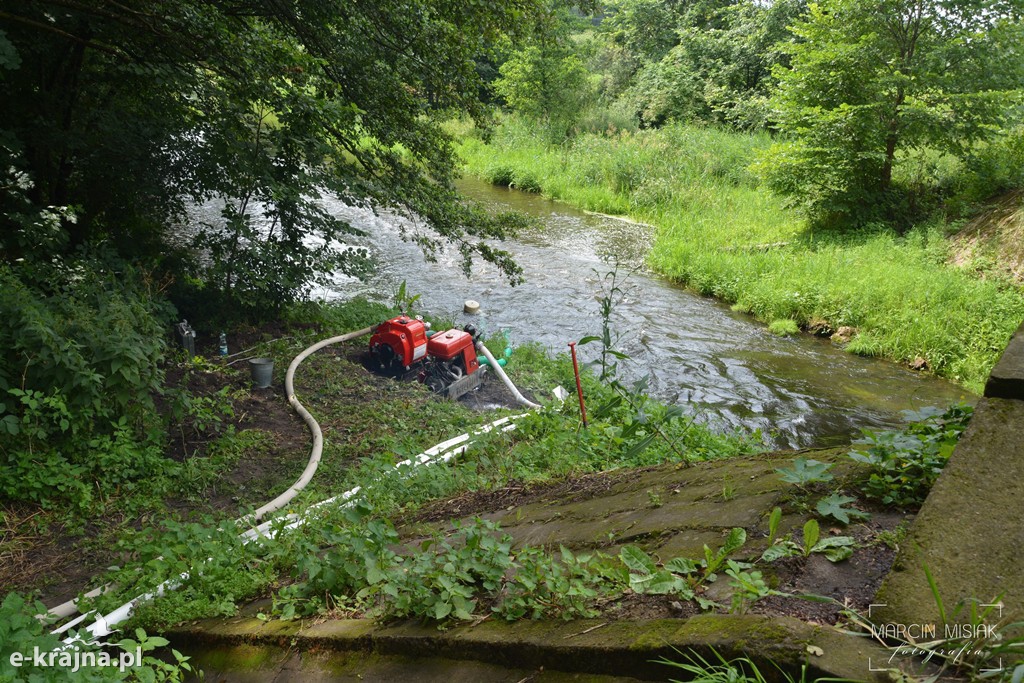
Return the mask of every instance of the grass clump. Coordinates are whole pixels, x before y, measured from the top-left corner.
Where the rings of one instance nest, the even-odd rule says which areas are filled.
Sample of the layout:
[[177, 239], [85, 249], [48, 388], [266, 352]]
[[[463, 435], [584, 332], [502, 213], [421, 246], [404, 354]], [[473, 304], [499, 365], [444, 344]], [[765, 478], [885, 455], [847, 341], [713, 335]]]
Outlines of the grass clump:
[[901, 236], [884, 225], [871, 225], [852, 232], [815, 230], [762, 186], [749, 167], [759, 151], [771, 143], [767, 135], [680, 124], [649, 130], [581, 135], [562, 146], [552, 146], [520, 122], [510, 118], [487, 143], [474, 136], [463, 137], [460, 149], [467, 172], [489, 180], [489, 169], [500, 168], [509, 176], [528, 175], [545, 195], [593, 211], [630, 216], [658, 227], [649, 261], [655, 269], [701, 293], [723, 299], [764, 321], [788, 320], [800, 328], [825, 321], [832, 329], [850, 325], [859, 331], [848, 351], [910, 363], [919, 358], [934, 372], [978, 392], [1009, 337], [1024, 317], [1024, 298], [1019, 288], [1004, 280], [979, 278], [967, 271], [948, 266], [947, 225], [938, 220], [920, 222]]
[[786, 318], [773, 320], [769, 325], [768, 330], [773, 334], [779, 336], [789, 336], [797, 334], [800, 330], [796, 321]]

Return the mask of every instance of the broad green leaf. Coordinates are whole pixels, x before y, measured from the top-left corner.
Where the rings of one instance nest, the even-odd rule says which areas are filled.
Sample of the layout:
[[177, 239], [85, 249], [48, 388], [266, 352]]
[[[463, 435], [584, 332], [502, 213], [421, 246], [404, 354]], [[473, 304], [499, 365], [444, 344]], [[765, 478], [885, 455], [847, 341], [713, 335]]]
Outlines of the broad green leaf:
[[856, 502], [855, 498], [841, 495], [837, 493], [832, 493], [831, 495], [818, 501], [816, 507], [816, 511], [824, 517], [833, 517], [844, 525], [849, 523], [851, 518], [856, 519], [864, 519], [869, 517], [869, 514], [855, 508], [846, 507], [851, 503]]
[[827, 471], [832, 467], [832, 463], [824, 463], [816, 460], [799, 457], [794, 460], [791, 468], [779, 468], [775, 470], [779, 475], [782, 481], [802, 486], [810, 483], [831, 481], [834, 476]]
[[628, 568], [634, 571], [649, 574], [656, 572], [656, 565], [652, 559], [644, 552], [638, 548], [630, 545], [622, 548], [620, 552], [620, 559]]
[[836, 548], [828, 548], [824, 553], [827, 559], [834, 563], [840, 562], [845, 560], [852, 556], [853, 552], [853, 548], [849, 547], [838, 547]]
[[803, 541], [805, 552], [809, 553], [815, 547], [818, 542], [820, 534], [820, 530], [818, 522], [814, 519], [810, 519], [805, 524], [803, 528]]
[[720, 551], [721, 556], [729, 555], [742, 547], [746, 542], [746, 533], [743, 528], [737, 527], [731, 530], [724, 543]]
[[792, 542], [780, 542], [768, 547], [761, 556], [761, 560], [765, 562], [772, 562], [799, 554], [800, 550]]
[[769, 545], [773, 544], [777, 534], [782, 515], [781, 507], [775, 507], [770, 514], [769, 519], [769, 532], [768, 541]]
[[680, 574], [684, 575], [694, 573], [699, 569], [698, 565], [695, 561], [685, 558], [677, 557], [665, 564], [665, 569], [676, 574]]

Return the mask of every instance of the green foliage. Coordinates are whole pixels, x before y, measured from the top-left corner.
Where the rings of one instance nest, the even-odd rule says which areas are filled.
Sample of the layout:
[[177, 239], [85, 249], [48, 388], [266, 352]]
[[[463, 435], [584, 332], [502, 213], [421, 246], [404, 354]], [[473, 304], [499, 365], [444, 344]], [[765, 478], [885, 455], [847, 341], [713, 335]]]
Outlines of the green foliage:
[[910, 414], [911, 424], [903, 431], [874, 432], [864, 429], [865, 437], [855, 442], [867, 447], [849, 452], [851, 459], [871, 466], [871, 474], [860, 485], [866, 496], [895, 507], [917, 507], [921, 505], [944, 466], [970, 420], [973, 410], [970, 405], [960, 404], [943, 411], [933, 408]]
[[0, 312], [7, 322], [0, 333], [0, 489], [8, 499], [46, 503], [58, 499], [87, 508], [97, 488], [115, 487], [160, 466], [158, 450], [160, 431], [153, 398], [162, 390], [163, 374], [158, 365], [165, 351], [164, 306], [142, 284], [141, 273], [106, 253], [82, 254], [67, 258], [54, 257], [51, 261], [25, 260], [17, 269], [0, 261]]
[[746, 565], [732, 560], [728, 560], [728, 568], [724, 571], [730, 579], [729, 584], [733, 590], [731, 598], [731, 613], [745, 614], [752, 605], [761, 599], [774, 593], [765, 581], [760, 571], [745, 569]]
[[[494, 89], [514, 111], [537, 123], [545, 132], [550, 142], [559, 143], [566, 138], [586, 107], [591, 95], [584, 64], [562, 31], [546, 37], [515, 52], [499, 69], [501, 77], [493, 83]], [[523, 184], [508, 182], [528, 191], [537, 191]]]
[[780, 476], [781, 481], [803, 488], [811, 484], [831, 481], [835, 477], [827, 471], [832, 467], [832, 463], [826, 463], [802, 457], [795, 458], [790, 468], [779, 468], [775, 470]]
[[399, 539], [389, 521], [367, 518], [368, 508], [358, 507], [347, 514], [347, 523], [319, 531], [322, 539], [335, 545], [322, 557], [314, 553], [304, 555], [294, 570], [305, 579], [281, 591], [288, 604], [317, 595], [345, 596], [382, 619], [412, 617], [444, 623], [451, 620], [469, 621], [483, 617], [488, 611], [509, 619], [592, 616], [591, 604], [611, 580], [609, 574], [600, 569], [598, 556], [574, 554], [563, 546], [557, 559], [542, 549], [526, 547], [513, 552], [509, 535], [500, 535], [497, 524], [477, 519], [467, 526], [457, 526], [451, 537], [434, 536], [406, 554], [399, 554], [391, 549]]
[[176, 589], [136, 607], [128, 624], [163, 629], [187, 620], [217, 616], [230, 616], [236, 613], [236, 604], [258, 594], [275, 578], [270, 564], [262, 560], [265, 550], [259, 543], [245, 544], [239, 536], [240, 530], [232, 521], [219, 522], [208, 516], [197, 522], [182, 522], [168, 518], [158, 525], [122, 535], [115, 541], [115, 550], [128, 559], [124, 565], [96, 579], [103, 583], [113, 583], [118, 589], [103, 594], [92, 601], [94, 607], [104, 613], [139, 595], [150, 593], [166, 581], [179, 584]]
[[841, 495], [837, 493], [833, 493], [817, 502], [815, 509], [823, 518], [830, 517], [845, 525], [849, 524], [851, 519], [866, 519], [870, 516], [869, 513], [847, 506], [851, 503], [856, 502], [855, 498]]
[[[271, 317], [334, 269], [359, 275], [367, 270], [365, 251], [335, 248], [357, 232], [325, 207], [321, 197], [339, 197], [349, 204], [416, 213], [428, 229], [417, 237], [429, 252], [449, 242], [469, 267], [475, 257], [491, 261], [514, 280], [519, 271], [506, 253], [489, 242], [520, 222], [461, 204], [451, 185], [456, 162], [441, 120], [460, 112], [482, 122], [489, 116], [477, 97], [483, 84], [474, 59], [493, 57], [496, 44], [525, 37], [548, 8], [535, 0], [512, 3], [386, 2], [342, 8], [322, 0], [285, 4], [260, 1], [245, 10], [193, 0], [171, 0], [154, 7], [108, 1], [72, 7], [50, 0], [28, 0], [4, 15], [0, 59], [8, 105], [0, 113], [0, 206], [4, 224], [0, 260], [9, 265], [30, 254], [67, 256], [76, 245], [110, 244], [125, 260], [155, 264], [180, 307], [210, 316]], [[198, 221], [185, 208], [204, 203], [211, 211]]]
[[848, 536], [829, 536], [821, 539], [819, 523], [814, 519], [810, 519], [804, 525], [802, 532], [802, 543], [797, 543], [789, 536], [774, 539], [766, 550], [762, 553], [761, 560], [769, 563], [788, 557], [799, 555], [807, 557], [814, 553], [823, 553], [830, 562], [839, 562], [847, 559], [852, 555], [855, 542], [853, 538]]
[[793, 320], [786, 318], [774, 320], [768, 326], [769, 332], [778, 336], [789, 336], [797, 334], [800, 330], [798, 324]]
[[714, 604], [702, 598], [696, 598], [696, 589], [703, 584], [717, 581], [717, 573], [727, 560], [731, 563], [730, 567], [738, 571], [748, 566], [727, 559], [746, 543], [746, 532], [741, 528], [733, 528], [720, 548], [713, 550], [704, 544], [704, 558], [697, 561], [684, 558], [674, 558], [659, 568], [656, 562], [642, 550], [634, 546], [624, 546], [620, 552], [619, 559], [627, 569], [629, 586], [634, 592], [644, 594], [676, 594], [686, 600], [697, 599], [705, 608]]
[[775, 541], [777, 537], [780, 523], [782, 518], [782, 511], [781, 507], [776, 507], [770, 512], [768, 526], [769, 526], [768, 545], [771, 546]]
[[803, 541], [802, 554], [806, 557], [813, 553], [823, 553], [831, 562], [838, 562], [849, 558], [852, 554], [855, 543], [851, 537], [843, 536], [832, 536], [821, 538], [818, 523], [815, 519], [809, 519], [803, 527]]
[[[781, 45], [792, 39], [788, 26], [807, 8], [803, 0], [787, 0], [765, 4], [751, 1], [735, 2], [698, 2], [687, 5], [680, 16], [675, 17], [676, 29], [671, 48], [661, 55], [659, 50], [649, 52], [651, 59], [640, 68], [633, 84], [621, 97], [630, 103], [647, 124], [661, 124], [671, 120], [725, 123], [740, 129], [761, 129], [769, 125], [773, 117], [768, 101], [773, 65], [789, 63]], [[643, 3], [622, 2], [621, 5], [635, 5], [622, 15], [621, 23], [634, 24], [630, 29], [639, 29], [636, 21], [646, 16], [638, 11]], [[662, 11], [668, 15], [672, 10], [666, 7]]]
[[641, 594], [676, 594], [687, 600], [694, 598], [695, 594], [692, 586], [688, 580], [689, 575], [697, 571], [697, 566], [693, 563], [678, 558], [666, 564], [663, 569], [659, 569], [651, 557], [635, 546], [624, 546], [620, 552], [619, 558], [629, 571], [629, 586], [632, 591]]
[[1013, 55], [1021, 39], [1020, 5], [988, 0], [945, 2], [829, 0], [810, 5], [807, 15], [792, 27], [798, 39], [783, 44], [792, 62], [791, 68], [775, 68], [780, 83], [772, 101], [778, 114], [780, 128], [791, 136], [775, 145], [763, 156], [760, 168], [772, 188], [805, 210], [816, 221], [828, 222], [840, 219], [860, 226], [874, 220], [895, 220], [905, 226], [915, 217], [907, 189], [893, 186], [893, 170], [900, 151], [930, 147], [964, 158], [975, 141], [995, 137], [1019, 100], [1022, 65]]
[[0, 334], [5, 362], [0, 369], [0, 388], [16, 387], [23, 391], [34, 390], [63, 401], [82, 423], [65, 423], [66, 413], [50, 411], [56, 423], [37, 422], [35, 429], [50, 434], [87, 429], [90, 418], [109, 419], [126, 415], [140, 417], [153, 407], [152, 393], [159, 388], [162, 377], [156, 366], [165, 349], [161, 303], [138, 285], [138, 274], [128, 265], [103, 254], [24, 266], [17, 270], [0, 262], [0, 311], [7, 322]]
[[812, 683], [841, 680], [828, 678], [809, 678], [807, 665], [802, 665], [798, 677], [772, 661], [774, 670], [764, 674], [753, 660], [745, 656], [727, 659], [716, 650], [711, 648], [713, 657], [709, 659], [691, 650], [682, 662], [663, 658], [658, 663], [681, 670], [687, 674], [686, 680], [698, 683], [764, 683], [780, 680], [790, 683]]
[[612, 314], [616, 306], [621, 303], [627, 293], [619, 273], [620, 264], [616, 261], [613, 268], [602, 275], [595, 268], [594, 273], [601, 277], [602, 289], [600, 300], [600, 312], [602, 323], [601, 336], [587, 336], [579, 340], [579, 346], [599, 341], [601, 345], [599, 358], [595, 363], [600, 369], [599, 380], [603, 382], [613, 380], [617, 374], [618, 360], [629, 359], [627, 355], [615, 348], [622, 335], [614, 334], [611, 321]]

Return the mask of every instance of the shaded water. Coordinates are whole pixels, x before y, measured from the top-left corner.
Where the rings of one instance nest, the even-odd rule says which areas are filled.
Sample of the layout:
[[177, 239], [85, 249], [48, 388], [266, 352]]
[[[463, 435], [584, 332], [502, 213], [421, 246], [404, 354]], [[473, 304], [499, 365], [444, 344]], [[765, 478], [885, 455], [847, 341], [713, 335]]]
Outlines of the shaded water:
[[[651, 393], [667, 401], [679, 403], [716, 426], [760, 429], [773, 447], [800, 447], [845, 442], [862, 427], [893, 427], [903, 424], [900, 410], [947, 405], [965, 396], [963, 388], [883, 361], [854, 356], [808, 334], [779, 339], [751, 318], [655, 276], [634, 271], [625, 282], [626, 296], [614, 309], [613, 326], [621, 336], [618, 347], [633, 358], [620, 364], [620, 376], [628, 380], [650, 375]], [[435, 264], [426, 261], [417, 245], [401, 240], [400, 228], [415, 231], [415, 225], [403, 218], [332, 204], [330, 209], [372, 235], [363, 241], [381, 266], [379, 271], [367, 284], [341, 276], [320, 296], [347, 297], [359, 293], [386, 299], [406, 280], [408, 292], [421, 294], [418, 307], [439, 316], [451, 315], [459, 325], [470, 321], [491, 333], [506, 328], [513, 344], [536, 340], [554, 352], [566, 352], [568, 342], [600, 333], [603, 275], [611, 269], [605, 256], [614, 254], [624, 263], [639, 267], [650, 245], [650, 235], [644, 227], [587, 214], [540, 197], [467, 179], [459, 187], [468, 197], [537, 216], [543, 225], [504, 245], [525, 270], [526, 283], [511, 289], [493, 266], [479, 263], [468, 280], [461, 274], [457, 253], [442, 253]], [[478, 317], [461, 314], [465, 299], [479, 300], [482, 312]], [[579, 347], [585, 361], [597, 358], [598, 344]], [[514, 379], [514, 358], [509, 370]]]

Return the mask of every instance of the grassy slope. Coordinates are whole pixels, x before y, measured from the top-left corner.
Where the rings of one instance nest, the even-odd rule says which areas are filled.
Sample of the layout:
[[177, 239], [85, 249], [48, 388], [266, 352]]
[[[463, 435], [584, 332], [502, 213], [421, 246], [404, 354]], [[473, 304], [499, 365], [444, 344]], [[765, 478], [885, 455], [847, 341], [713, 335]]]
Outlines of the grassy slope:
[[790, 318], [802, 326], [854, 326], [860, 331], [849, 347], [850, 351], [908, 362], [922, 356], [935, 372], [978, 392], [1008, 338], [1024, 316], [1024, 298], [1019, 290], [998, 282], [981, 280], [945, 264], [949, 247], [940, 225], [920, 225], [901, 238], [883, 229], [846, 235], [812, 233], [796, 213], [786, 209], [778, 198], [761, 189], [747, 168], [759, 150], [768, 144], [768, 137], [677, 125], [658, 130], [608, 135], [582, 135], [566, 148], [551, 148], [516, 123], [507, 123], [488, 145], [466, 130], [460, 145], [467, 172], [485, 179], [543, 193], [590, 210], [631, 216], [659, 227], [650, 262], [657, 270], [699, 291], [731, 302], [767, 322]]

